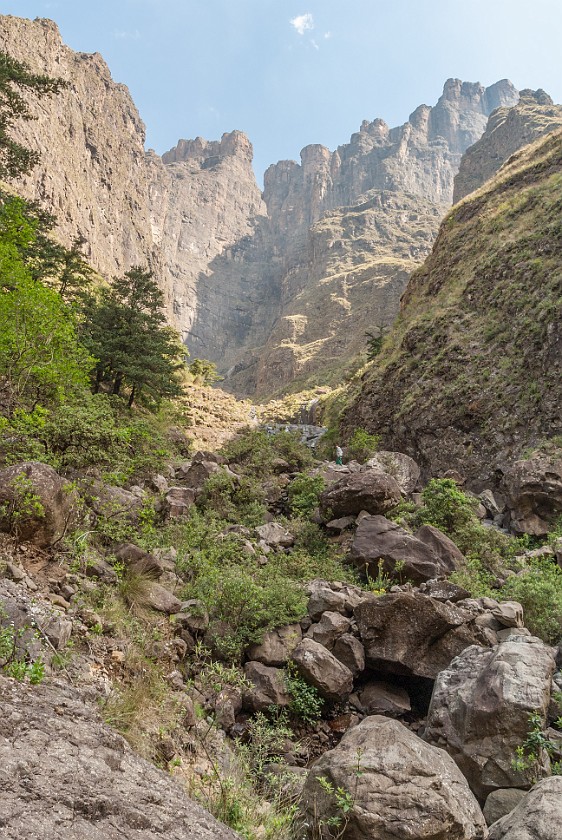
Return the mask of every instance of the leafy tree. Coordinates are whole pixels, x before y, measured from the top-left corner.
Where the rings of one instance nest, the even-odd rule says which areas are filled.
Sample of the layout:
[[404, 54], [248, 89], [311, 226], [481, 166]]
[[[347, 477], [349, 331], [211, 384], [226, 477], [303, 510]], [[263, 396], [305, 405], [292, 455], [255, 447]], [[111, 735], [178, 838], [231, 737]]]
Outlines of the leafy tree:
[[[58, 295], [32, 278], [14, 244], [0, 239], [0, 322], [2, 326], [0, 333], [0, 412], [9, 417], [17, 410], [33, 411], [37, 405], [56, 404], [64, 400], [65, 392], [74, 386], [87, 383], [85, 374], [90, 364], [89, 356], [78, 343], [74, 316]], [[29, 233], [24, 227], [18, 236], [25, 239]]]
[[64, 80], [32, 73], [27, 65], [16, 60], [4, 52], [0, 52], [0, 179], [12, 179], [22, 174], [28, 173], [38, 161], [39, 153], [29, 149], [14, 140], [10, 135], [17, 120], [33, 120], [27, 97], [22, 94], [29, 91], [40, 97], [56, 94], [67, 84]]
[[197, 379], [206, 385], [211, 385], [216, 382], [224, 379], [218, 374], [216, 364], [208, 360], [195, 358], [189, 365], [189, 372]]
[[177, 333], [166, 325], [163, 309], [163, 297], [151, 273], [137, 266], [94, 296], [89, 297], [84, 306], [83, 341], [90, 353], [98, 360], [93, 371], [93, 387], [96, 394], [105, 384], [113, 395], [120, 395], [125, 387], [129, 390], [128, 403], [131, 408], [136, 398], [156, 405], [162, 397], [173, 397], [182, 393], [176, 375], [183, 365], [184, 350]]

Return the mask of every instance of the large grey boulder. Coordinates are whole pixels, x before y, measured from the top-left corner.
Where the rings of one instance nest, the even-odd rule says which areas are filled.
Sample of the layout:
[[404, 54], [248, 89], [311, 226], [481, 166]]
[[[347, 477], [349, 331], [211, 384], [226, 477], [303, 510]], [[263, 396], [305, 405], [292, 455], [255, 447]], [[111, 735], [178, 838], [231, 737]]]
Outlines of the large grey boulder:
[[507, 505], [510, 512], [512, 528], [518, 533], [525, 533], [542, 537], [547, 534], [556, 518], [562, 513], [562, 455], [555, 456], [536, 452], [531, 458], [515, 462], [503, 478], [507, 497]]
[[323, 492], [320, 497], [320, 510], [323, 515], [330, 514], [330, 519], [348, 516], [356, 516], [362, 511], [372, 514], [383, 514], [396, 506], [402, 497], [400, 487], [393, 477], [375, 470], [369, 470], [363, 472], [346, 475], [335, 484]]
[[289, 659], [294, 649], [302, 641], [302, 631], [299, 624], [292, 624], [270, 630], [265, 632], [261, 643], [252, 645], [248, 648], [247, 653], [248, 659], [256, 661], [269, 666], [280, 666], [285, 664]]
[[307, 631], [306, 636], [321, 644], [329, 650], [333, 649], [337, 639], [345, 634], [349, 631], [351, 623], [349, 619], [337, 612], [326, 611], [321, 617], [318, 623], [313, 624]]
[[459, 567], [463, 561], [463, 556], [454, 543], [434, 526], [422, 526], [414, 536], [395, 523], [379, 515], [361, 517], [356, 531], [349, 557], [360, 570], [365, 571], [372, 577], [376, 577], [381, 561], [386, 574], [395, 574], [398, 567], [400, 577], [419, 583], [442, 576], [446, 576]]
[[177, 840], [236, 840], [237, 835], [188, 798], [183, 787], [175, 782], [168, 774], [136, 755], [121, 736], [102, 722], [96, 709], [87, 705], [79, 692], [61, 683], [33, 686], [0, 677], [0, 836], [9, 840], [105, 840]]
[[244, 667], [244, 675], [253, 686], [244, 692], [244, 706], [250, 710], [255, 712], [267, 710], [270, 706], [283, 707], [290, 705], [291, 699], [286, 685], [285, 672], [280, 669], [267, 666], [255, 661], [250, 661]]
[[22, 462], [0, 470], [0, 531], [11, 533], [22, 541], [29, 541], [40, 547], [48, 547], [61, 538], [71, 525], [71, 521], [77, 502], [77, 495], [66, 480], [61, 477], [52, 467], [38, 462]]
[[307, 682], [316, 687], [323, 698], [332, 701], [340, 702], [346, 699], [351, 693], [353, 686], [353, 676], [350, 670], [322, 645], [314, 640], [305, 638], [297, 648], [293, 651], [292, 658], [296, 665], [299, 673]]
[[324, 612], [333, 611], [345, 614], [352, 614], [354, 608], [364, 596], [364, 591], [358, 587], [350, 584], [344, 584], [337, 582], [330, 582], [320, 579], [314, 579], [306, 587], [309, 594], [308, 613], [313, 621], [318, 621]]
[[364, 644], [367, 665], [385, 674], [397, 674], [412, 675], [435, 679], [461, 651], [474, 644], [490, 647], [484, 630], [475, 623], [475, 614], [458, 606], [442, 602], [420, 593], [401, 591], [380, 596], [366, 595], [354, 610], [361, 640]]
[[486, 821], [489, 826], [512, 811], [526, 795], [526, 791], [516, 788], [508, 788], [493, 790], [487, 798], [483, 809], [483, 813]]
[[334, 795], [327, 792], [318, 779], [326, 779], [335, 789], [340, 788], [349, 793], [352, 805], [338, 829], [342, 840], [471, 840], [485, 840], [487, 833], [484, 818], [462, 775], [450, 757], [443, 751], [429, 746], [396, 720], [376, 715], [367, 718], [346, 733], [337, 747], [325, 753], [310, 769], [303, 791], [303, 807], [312, 836], [321, 821], [325, 825], [330, 818], [341, 816]]
[[413, 458], [405, 454], [398, 452], [380, 450], [372, 458], [368, 460], [365, 466], [369, 469], [374, 469], [392, 476], [397, 482], [402, 493], [406, 496], [410, 495], [416, 488], [420, 478], [420, 468]]
[[555, 665], [552, 649], [534, 637], [516, 636], [489, 650], [473, 646], [461, 653], [437, 678], [428, 714], [425, 738], [428, 742], [445, 748], [455, 760], [477, 796], [483, 800], [492, 790], [511, 787], [529, 788], [535, 774], [548, 773], [548, 758], [544, 756], [544, 765], [524, 770], [514, 768], [517, 747], [523, 744], [530, 731], [529, 716], [537, 712], [544, 728], [550, 700], [551, 680]]
[[554, 776], [542, 780], [537, 783], [512, 811], [491, 826], [489, 836], [490, 840], [559, 840], [562, 835], [562, 776]]

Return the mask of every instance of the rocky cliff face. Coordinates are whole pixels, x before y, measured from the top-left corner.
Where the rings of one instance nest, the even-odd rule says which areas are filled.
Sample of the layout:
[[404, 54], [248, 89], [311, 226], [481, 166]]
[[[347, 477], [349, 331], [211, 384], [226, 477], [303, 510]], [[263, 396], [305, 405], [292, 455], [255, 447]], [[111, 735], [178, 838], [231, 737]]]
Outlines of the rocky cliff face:
[[519, 101], [515, 107], [500, 107], [490, 117], [482, 138], [472, 145], [461, 159], [459, 171], [455, 178], [453, 200], [455, 204], [467, 195], [480, 187], [495, 174], [506, 160], [517, 151], [540, 137], [562, 126], [562, 107], [554, 104], [551, 98], [543, 91], [522, 90]]
[[[391, 323], [410, 271], [428, 255], [440, 219], [452, 201], [453, 181], [463, 152], [481, 136], [492, 109], [515, 104], [519, 96], [511, 83], [503, 80], [490, 88], [449, 79], [436, 107], [419, 106], [405, 125], [391, 129], [380, 119], [364, 123], [350, 141], [333, 152], [317, 144], [302, 149], [300, 165], [293, 161], [281, 161], [266, 170], [263, 196], [268, 219], [258, 219], [252, 239], [241, 241], [235, 251], [237, 266], [222, 257], [213, 263], [213, 271], [198, 278], [199, 307], [185, 341], [199, 353], [220, 362], [228, 373], [226, 385], [239, 392], [265, 394], [290, 383], [339, 380], [349, 363], [365, 346], [365, 332]], [[226, 322], [224, 289], [243, 289], [239, 279], [244, 278], [248, 290], [257, 291], [263, 306], [244, 309], [239, 328], [231, 332], [229, 343], [215, 347], [216, 325]]]
[[153, 152], [144, 153], [144, 127], [125, 87], [114, 82], [101, 56], [75, 53], [63, 44], [56, 26], [51, 21], [1, 17], [0, 30], [6, 51], [40, 71], [66, 78], [70, 85], [60, 96], [33, 107], [39, 118], [19, 128], [20, 139], [41, 151], [41, 163], [20, 186], [26, 196], [39, 199], [59, 217], [59, 237], [68, 244], [78, 235], [86, 239], [89, 262], [104, 275], [119, 274], [136, 264], [151, 265], [162, 283], [171, 322], [179, 329], [192, 355], [215, 360], [226, 377], [226, 386], [239, 393], [268, 393], [295, 381], [338, 380], [352, 358], [365, 347], [364, 333], [392, 322], [410, 271], [427, 256], [442, 216], [452, 200], [453, 182], [463, 152], [481, 136], [493, 109], [514, 105], [519, 95], [508, 80], [489, 87], [449, 79], [435, 107], [419, 106], [403, 126], [391, 129], [380, 119], [364, 123], [349, 143], [332, 152], [318, 144], [303, 148], [300, 164], [285, 160], [267, 169], [262, 197], [252, 170], [252, 146], [244, 134], [235, 130], [218, 141], [182, 140], [161, 158]]
[[40, 19], [34, 21], [8, 16], [0, 16], [0, 42], [4, 51], [29, 65], [33, 71], [63, 78], [70, 84], [57, 97], [33, 103], [32, 112], [38, 119], [17, 125], [18, 138], [41, 153], [41, 162], [31, 174], [15, 186], [26, 197], [38, 200], [58, 218], [58, 237], [67, 245], [80, 235], [85, 241], [84, 253], [96, 269], [109, 276], [123, 272], [135, 264], [145, 264], [154, 257], [148, 209], [148, 185], [144, 146], [145, 128], [126, 87], [113, 81], [106, 63], [99, 54], [76, 53], [63, 44], [58, 28], [52, 21]]
[[518, 460], [526, 449], [559, 434], [562, 399], [560, 368], [562, 361], [562, 312], [560, 304], [560, 276], [562, 257], [559, 210], [562, 199], [562, 131], [558, 131], [515, 154], [489, 183], [455, 207], [443, 222], [431, 256], [411, 279], [402, 300], [402, 312], [383, 352], [365, 374], [362, 390], [346, 415], [346, 427], [362, 426], [382, 434], [386, 448], [396, 448], [415, 456], [427, 475], [438, 475], [453, 467], [466, 475], [474, 488], [501, 482], [507, 463]]

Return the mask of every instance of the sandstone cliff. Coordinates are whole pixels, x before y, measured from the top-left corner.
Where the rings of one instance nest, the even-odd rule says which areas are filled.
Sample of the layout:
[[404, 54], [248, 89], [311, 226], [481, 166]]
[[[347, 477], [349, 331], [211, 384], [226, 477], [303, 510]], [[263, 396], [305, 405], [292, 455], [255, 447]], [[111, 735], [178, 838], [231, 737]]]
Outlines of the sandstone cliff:
[[17, 125], [17, 136], [21, 141], [40, 152], [41, 161], [34, 171], [15, 186], [26, 197], [38, 200], [57, 217], [59, 238], [68, 246], [78, 235], [85, 240], [84, 253], [93, 266], [104, 275], [121, 273], [136, 264], [145, 264], [153, 258], [153, 244], [148, 209], [148, 185], [144, 146], [145, 128], [126, 87], [113, 81], [106, 63], [99, 54], [76, 53], [63, 44], [57, 25], [45, 18], [32, 21], [10, 16], [0, 16], [0, 43], [4, 51], [29, 65], [33, 71], [64, 78], [69, 84], [56, 98], [33, 103], [32, 112], [38, 119]]
[[[419, 106], [405, 125], [391, 129], [380, 119], [364, 123], [350, 141], [333, 152], [316, 144], [301, 151], [301, 164], [284, 160], [266, 170], [263, 196], [268, 217], [256, 220], [254, 236], [240, 241], [233, 254], [235, 266], [228, 254], [213, 262], [211, 271], [197, 277], [198, 302], [192, 328], [186, 335], [187, 345], [222, 364], [227, 375], [226, 386], [242, 393], [268, 394], [277, 388], [326, 380], [336, 382], [365, 345], [365, 331], [392, 322], [409, 273], [428, 254], [440, 220], [452, 200], [453, 182], [463, 152], [482, 135], [490, 112], [498, 107], [513, 105], [519, 96], [511, 83], [503, 80], [490, 88], [449, 79], [436, 107]], [[260, 299], [261, 308], [243, 306], [228, 342], [216, 345], [217, 325], [233, 324], [230, 289], [245, 291], [240, 279], [246, 281], [246, 290]]]
[[512, 154], [542, 136], [562, 126], [562, 106], [555, 105], [550, 97], [543, 91], [522, 90], [520, 94], [520, 100], [515, 107], [501, 107], [490, 116], [486, 129], [481, 139], [472, 145], [461, 159], [459, 171], [455, 178], [453, 201], [456, 203], [489, 180]]
[[363, 426], [383, 435], [385, 448], [397, 448], [417, 458], [426, 474], [437, 475], [453, 467], [466, 475], [475, 489], [500, 480], [506, 464], [520, 458], [526, 449], [559, 434], [562, 405], [562, 314], [560, 292], [562, 253], [560, 230], [560, 207], [562, 200], [562, 131], [557, 131], [514, 155], [491, 182], [456, 206], [443, 222], [431, 256], [413, 276], [404, 295], [400, 317], [381, 354], [366, 372], [361, 393], [346, 413], [345, 427]]
[[101, 56], [75, 53], [63, 44], [55, 23], [0, 16], [0, 34], [6, 50], [35, 69], [65, 78], [71, 84], [55, 99], [33, 107], [39, 118], [18, 128], [21, 139], [42, 153], [40, 165], [18, 186], [27, 197], [38, 199], [58, 216], [60, 238], [68, 245], [79, 235], [86, 240], [86, 254], [93, 266], [104, 275], [119, 274], [136, 264], [151, 264], [161, 282], [171, 322], [179, 329], [192, 355], [213, 359], [226, 376], [225, 387], [236, 392], [266, 394], [297, 382], [336, 381], [366, 344], [364, 333], [392, 322], [410, 271], [427, 256], [442, 216], [452, 200], [454, 178], [463, 152], [481, 136], [492, 110], [513, 105], [519, 97], [512, 84], [505, 80], [489, 87], [449, 79], [436, 106], [419, 106], [403, 126], [390, 129], [381, 119], [363, 123], [360, 130], [334, 152], [316, 144], [303, 149], [300, 164], [284, 160], [267, 169], [262, 197], [252, 169], [252, 146], [244, 134], [235, 130], [218, 141], [182, 140], [162, 157], [144, 150], [144, 127], [125, 87], [114, 82]]

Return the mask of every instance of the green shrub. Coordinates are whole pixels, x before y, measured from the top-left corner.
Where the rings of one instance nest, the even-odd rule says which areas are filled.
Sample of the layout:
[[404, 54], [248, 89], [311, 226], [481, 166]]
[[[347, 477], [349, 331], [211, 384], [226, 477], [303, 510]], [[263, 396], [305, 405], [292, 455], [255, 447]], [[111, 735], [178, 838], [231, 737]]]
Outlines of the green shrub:
[[318, 507], [320, 495], [324, 489], [325, 483], [322, 476], [313, 476], [303, 473], [299, 473], [290, 484], [288, 488], [288, 493], [289, 503], [292, 514], [301, 517], [307, 517]]
[[265, 496], [262, 485], [252, 478], [244, 475], [236, 479], [225, 470], [220, 470], [213, 474], [207, 479], [197, 500], [197, 505], [199, 509], [225, 521], [252, 527], [263, 523], [266, 511]]
[[228, 568], [209, 568], [189, 589], [190, 596], [201, 598], [207, 606], [211, 619], [210, 638], [214, 648], [221, 657], [230, 662], [239, 661], [244, 650], [249, 644], [261, 641], [265, 630], [299, 621], [305, 613], [306, 597], [302, 589], [286, 577], [260, 572], [254, 574], [251, 570], [239, 566]]
[[371, 434], [362, 428], [357, 428], [354, 432], [346, 448], [346, 454], [349, 459], [356, 460], [360, 462], [364, 462], [374, 455], [378, 448], [380, 441], [380, 436]]
[[501, 600], [514, 600], [520, 602], [524, 608], [525, 624], [529, 630], [549, 644], [558, 644], [562, 639], [562, 571], [548, 558], [534, 558], [523, 572], [508, 578], [501, 590]]
[[456, 484], [452, 479], [431, 479], [422, 492], [424, 506], [419, 510], [416, 521], [417, 525], [430, 524], [449, 534], [457, 533], [474, 521], [477, 504], [477, 500], [466, 495]]
[[223, 448], [222, 453], [229, 463], [235, 463], [241, 467], [244, 472], [252, 473], [262, 478], [273, 474], [273, 467], [275, 459], [282, 458], [288, 462], [290, 472], [303, 471], [313, 465], [314, 459], [310, 449], [302, 443], [298, 434], [283, 431], [273, 435], [268, 435], [264, 429], [247, 429]]
[[323, 701], [315, 687], [307, 683], [298, 673], [295, 666], [291, 663], [289, 663], [286, 670], [286, 685], [291, 698], [290, 711], [307, 724], [313, 724], [320, 719], [324, 705]]

